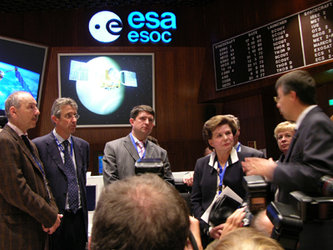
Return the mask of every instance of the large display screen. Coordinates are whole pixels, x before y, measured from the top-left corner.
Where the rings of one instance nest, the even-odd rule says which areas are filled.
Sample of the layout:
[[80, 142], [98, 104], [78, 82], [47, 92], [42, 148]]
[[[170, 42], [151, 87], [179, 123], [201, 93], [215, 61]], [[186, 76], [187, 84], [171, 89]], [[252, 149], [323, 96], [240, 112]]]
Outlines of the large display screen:
[[129, 121], [130, 111], [134, 106], [142, 104], [149, 105], [154, 108], [154, 54], [150, 53], [112, 53], [66, 54], [58, 53], [59, 93], [61, 97], [68, 97], [72, 98], [78, 103], [80, 118], [77, 123], [78, 127], [115, 126], [130, 126]]
[[41, 93], [44, 69], [47, 53], [47, 47], [35, 44], [2, 37], [0, 37], [0, 117], [5, 117], [5, 101], [10, 94], [16, 91], [28, 91], [36, 100], [39, 104]]
[[333, 40], [333, 1], [331, 0], [306, 10], [271, 23], [242, 34], [217, 43], [213, 45], [215, 77], [216, 81], [216, 90], [222, 90], [267, 77], [302, 67], [332, 61], [333, 57], [332, 38]]

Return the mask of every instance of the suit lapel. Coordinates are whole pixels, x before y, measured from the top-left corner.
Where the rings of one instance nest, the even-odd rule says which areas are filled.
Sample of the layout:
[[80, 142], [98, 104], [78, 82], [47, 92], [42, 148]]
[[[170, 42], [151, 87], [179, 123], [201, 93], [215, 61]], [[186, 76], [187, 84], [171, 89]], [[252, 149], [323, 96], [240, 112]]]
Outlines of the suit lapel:
[[[32, 148], [34, 152], [35, 156], [32, 155], [32, 154], [23, 141], [24, 140], [19, 140], [19, 144], [23, 151], [28, 157], [34, 167], [43, 175], [43, 173], [41, 169], [42, 166], [41, 161], [38, 156], [38, 151], [37, 153], [35, 147], [32, 146]], [[36, 162], [38, 159], [40, 166]], [[30, 140], [28, 141], [31, 143], [33, 143]]]
[[139, 158], [139, 155], [135, 147], [132, 142], [131, 137], [130, 139], [130, 135], [128, 135], [125, 139], [123, 143], [124, 143], [124, 146], [128, 152], [133, 158], [136, 162]]
[[294, 136], [290, 146], [289, 147], [287, 154], [283, 161], [284, 162], [289, 162], [290, 157], [292, 153], [292, 151], [297, 140], [299, 134], [299, 130], [297, 130]]
[[80, 145], [78, 145], [78, 144], [74, 137], [72, 135], [73, 149], [74, 147], [75, 161], [76, 165], [77, 173], [81, 173], [80, 169], [83, 165], [82, 160], [81, 162], [82, 158], [82, 151]]
[[152, 142], [151, 143], [148, 139], [146, 147], [146, 152], [145, 157], [147, 158], [151, 158], [152, 154], [153, 156], [153, 151], [155, 150], [155, 146], [154, 148]]
[[60, 154], [59, 149], [56, 142], [52, 132], [50, 134], [49, 139], [46, 143], [46, 144], [48, 155], [56, 164], [61, 170], [63, 173], [64, 171], [64, 166], [63, 161]]
[[284, 162], [289, 162], [291, 156], [293, 152], [293, 150], [299, 136], [299, 135], [304, 128], [308, 122], [308, 118], [309, 120], [312, 114], [317, 112], [321, 110], [320, 109], [319, 107], [316, 107], [309, 111], [303, 119], [295, 134], [290, 146], [289, 147], [289, 151], [288, 149], [287, 155], [284, 160]]
[[[43, 175], [43, 174], [40, 168], [37, 164], [35, 159], [34, 158], [32, 154], [28, 148], [25, 144], [22, 138], [11, 128], [7, 125], [6, 125], [4, 129], [8, 131], [12, 136], [14, 140], [16, 140], [19, 146], [23, 152], [29, 159], [34, 167], [35, 168]], [[31, 147], [34, 149], [34, 153], [36, 153], [35, 147]], [[37, 153], [36, 155], [38, 155]], [[31, 141], [30, 142], [31, 144]]]

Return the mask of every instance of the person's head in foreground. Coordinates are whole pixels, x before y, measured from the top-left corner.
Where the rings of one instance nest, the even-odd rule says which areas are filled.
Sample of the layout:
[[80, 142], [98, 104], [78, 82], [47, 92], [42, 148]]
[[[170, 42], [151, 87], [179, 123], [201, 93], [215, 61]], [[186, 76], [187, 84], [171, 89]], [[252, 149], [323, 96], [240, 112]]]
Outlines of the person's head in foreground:
[[185, 201], [180, 195], [175, 188], [156, 175], [152, 174], [142, 174], [144, 175], [130, 177], [116, 182], [106, 186], [101, 194], [94, 214], [91, 241], [90, 246], [91, 250], [112, 249], [155, 249], [161, 250], [166, 249], [183, 250], [189, 235], [189, 212]]
[[210, 249], [219, 250], [240, 250], [238, 249], [247, 250], [284, 250], [277, 241], [269, 237], [264, 235], [256, 230], [250, 227], [243, 227], [234, 230], [230, 232], [213, 244], [215, 245]]

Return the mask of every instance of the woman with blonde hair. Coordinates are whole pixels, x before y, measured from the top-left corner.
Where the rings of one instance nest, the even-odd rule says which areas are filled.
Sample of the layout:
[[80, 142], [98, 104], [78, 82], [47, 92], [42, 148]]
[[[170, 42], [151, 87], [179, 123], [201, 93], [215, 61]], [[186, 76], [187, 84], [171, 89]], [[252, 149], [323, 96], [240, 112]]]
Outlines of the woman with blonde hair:
[[209, 250], [240, 250], [238, 249], [247, 250], [284, 250], [281, 246], [276, 240], [264, 235], [253, 228], [249, 227], [243, 227], [234, 230], [225, 235], [219, 240], [210, 245]]
[[292, 122], [286, 121], [279, 123], [276, 127], [274, 131], [274, 137], [276, 138], [277, 142], [279, 148], [282, 153], [279, 159], [279, 161], [283, 161], [287, 153], [292, 140], [295, 133], [295, 130], [296, 124]]

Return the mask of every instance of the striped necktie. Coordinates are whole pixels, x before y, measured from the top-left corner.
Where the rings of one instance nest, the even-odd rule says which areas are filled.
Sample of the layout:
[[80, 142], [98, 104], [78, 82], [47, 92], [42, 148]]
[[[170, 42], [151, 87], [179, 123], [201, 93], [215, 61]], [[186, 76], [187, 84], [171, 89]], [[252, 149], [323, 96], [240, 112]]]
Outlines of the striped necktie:
[[137, 143], [138, 147], [138, 151], [140, 158], [142, 158], [144, 154], [145, 150], [145, 148], [143, 142], [139, 141]]

